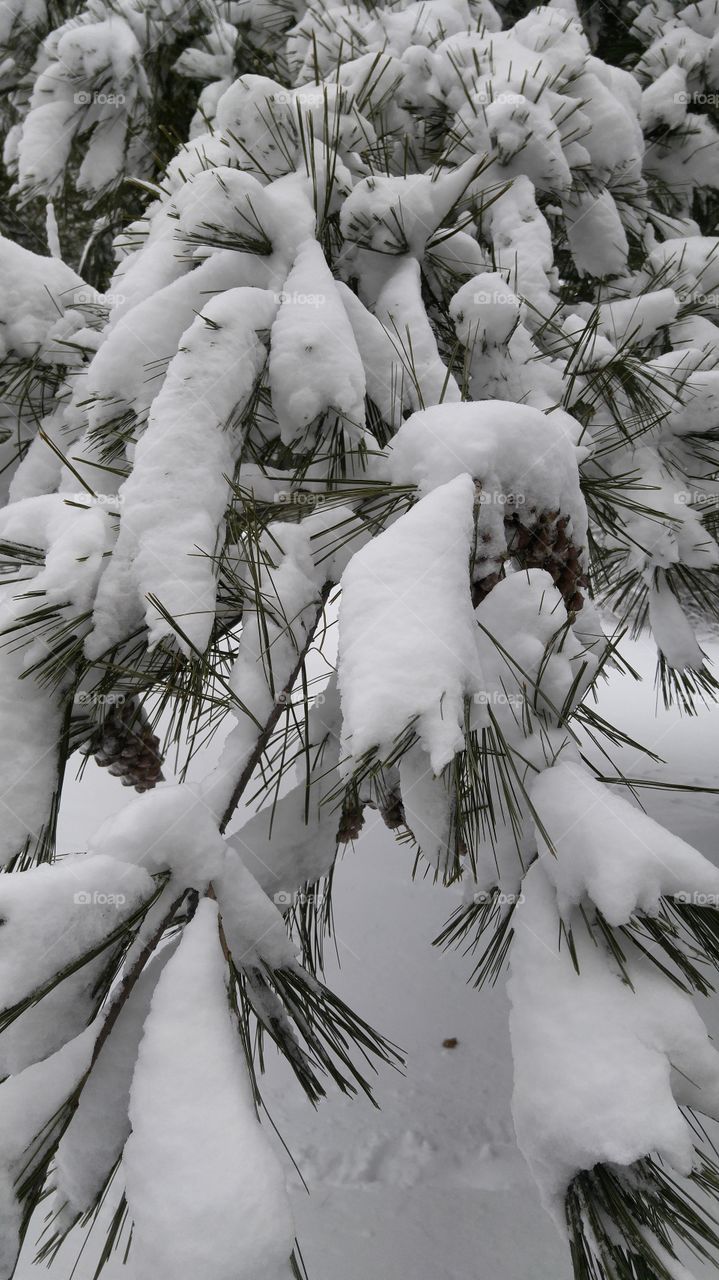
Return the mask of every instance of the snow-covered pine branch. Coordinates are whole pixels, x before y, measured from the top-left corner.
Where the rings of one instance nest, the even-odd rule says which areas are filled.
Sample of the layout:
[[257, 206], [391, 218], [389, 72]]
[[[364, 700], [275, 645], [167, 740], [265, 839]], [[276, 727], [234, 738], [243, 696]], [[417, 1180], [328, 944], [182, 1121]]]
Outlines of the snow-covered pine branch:
[[[7, 503], [1, 512], [0, 754], [7, 926], [23, 940], [23, 967], [0, 955], [7, 1079], [0, 1087], [6, 1276], [44, 1187], [54, 1186], [56, 1215], [42, 1257], [50, 1259], [79, 1218], [87, 1222], [118, 1171], [124, 1180], [138, 1274], [196, 1280], [278, 1280], [302, 1274], [279, 1168], [263, 1134], [258, 1039], [272, 1038], [314, 1103], [332, 1080], [343, 1091], [369, 1090], [358, 1054], [396, 1064], [398, 1051], [323, 985], [320, 968], [336, 849], [356, 837], [370, 806], [415, 847], [438, 885], [462, 883], [466, 902], [443, 936], [477, 947], [477, 976], [496, 976], [510, 960], [517, 1138], [570, 1247], [578, 1280], [630, 1280], [639, 1257], [663, 1280], [676, 1278], [676, 1213], [660, 1163], [709, 1187], [719, 1176], [680, 1108], [716, 1115], [719, 1067], [691, 993], [709, 989], [700, 961], [719, 965], [717, 914], [686, 899], [718, 892], [716, 867], [643, 815], [615, 776], [597, 779], [587, 735], [611, 755], [614, 731], [592, 714], [589, 698], [629, 627], [652, 629], [665, 696], [686, 706], [717, 693], [686, 600], [716, 614], [716, 439], [719, 428], [719, 244], [710, 223], [719, 182], [716, 123], [689, 98], [711, 83], [719, 22], [716, 4], [637, 6], [627, 66], [601, 59], [603, 32], [584, 29], [572, 0], [534, 9], [513, 23], [487, 0], [271, 6], [252, 0], [224, 8], [84, 8], [46, 37], [19, 139], [20, 186], [51, 192], [59, 184], [93, 198], [129, 173], [149, 175], [156, 49], [183, 43], [177, 72], [207, 83], [189, 133], [141, 211], [115, 239], [116, 267], [98, 295], [62, 263], [0, 240], [0, 266], [10, 283], [2, 309], [0, 378]], [[80, 745], [142, 793], [92, 839], [88, 857], [51, 863], [63, 773]], [[182, 768], [220, 728], [227, 731], [218, 764], [191, 784]], [[47, 1080], [52, 1111], [30, 1106], [25, 1127], [12, 1125], [12, 1109]], [[35, 945], [42, 918], [65, 940], [53, 966]], [[153, 729], [180, 760], [176, 779], [162, 785]], [[717, 1245], [710, 1223], [699, 1218], [680, 1238]], [[77, 89], [126, 99], [78, 104]], [[40, 156], [46, 120], [58, 145]], [[121, 895], [121, 915], [95, 909]], [[160, 1195], [156, 1170], [176, 1170]], [[244, 73], [234, 79], [235, 32]]]

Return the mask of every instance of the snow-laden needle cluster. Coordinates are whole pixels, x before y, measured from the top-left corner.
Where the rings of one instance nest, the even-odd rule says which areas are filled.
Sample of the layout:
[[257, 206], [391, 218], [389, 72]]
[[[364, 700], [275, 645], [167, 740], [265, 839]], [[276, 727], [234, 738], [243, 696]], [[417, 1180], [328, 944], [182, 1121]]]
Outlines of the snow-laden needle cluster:
[[[663, 696], [688, 711], [719, 688], [701, 650], [699, 622], [718, 613], [719, 240], [713, 232], [719, 186], [719, 8], [714, 0], [595, 6], [561, 0], [536, 8], [481, 0], [163, 4], [124, 0], [62, 6], [20, 0], [2, 15], [11, 239], [0, 239], [1, 622], [0, 693], [0, 1063], [0, 1276], [10, 1277], [38, 1205], [52, 1194], [38, 1252], [49, 1263], [77, 1222], [90, 1223], [107, 1194], [118, 1201], [98, 1267], [119, 1247], [140, 1280], [284, 1280], [304, 1276], [280, 1164], [261, 1124], [263, 1042], [273, 1041], [314, 1104], [329, 1086], [372, 1095], [366, 1074], [401, 1054], [321, 981], [335, 861], [373, 809], [416, 850], [418, 870], [464, 894], [439, 942], [468, 944], [478, 982], [510, 969], [517, 1138], [583, 1280], [684, 1277], [681, 1248], [717, 1249], [719, 1235], [695, 1190], [719, 1197], [719, 1169], [701, 1141], [703, 1117], [719, 1120], [719, 1060], [693, 996], [708, 993], [719, 958], [719, 869], [646, 816], [611, 759], [623, 736], [595, 712], [592, 693], [609, 666], [622, 670], [626, 630], [652, 629]], [[86, 853], [54, 860], [64, 774], [79, 750], [141, 793], [95, 834]], [[40, 205], [52, 255], [36, 254]]]

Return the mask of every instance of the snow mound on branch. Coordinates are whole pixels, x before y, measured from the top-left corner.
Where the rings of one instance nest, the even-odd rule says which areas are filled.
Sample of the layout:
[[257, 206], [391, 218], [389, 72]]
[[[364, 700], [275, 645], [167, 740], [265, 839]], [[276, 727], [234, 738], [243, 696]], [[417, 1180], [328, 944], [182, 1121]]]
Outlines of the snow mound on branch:
[[494, 259], [497, 269], [508, 273], [513, 289], [524, 299], [525, 321], [530, 328], [539, 324], [542, 318], [553, 314], [557, 304], [552, 289], [556, 287], [552, 235], [547, 221], [537, 204], [533, 185], [525, 175], [519, 175], [512, 183], [492, 204], [488, 211], [489, 230], [494, 250]]
[[0, 236], [0, 272], [3, 282], [2, 296], [0, 300], [0, 358], [12, 351], [22, 356], [34, 355], [43, 348], [67, 308], [72, 306], [75, 290], [83, 290], [83, 280], [60, 260], [35, 254], [10, 240]]
[[566, 427], [574, 422], [567, 414], [558, 419], [530, 406], [495, 401], [433, 406], [408, 417], [391, 443], [388, 473], [395, 484], [416, 484], [424, 495], [464, 472], [482, 484], [484, 507], [501, 509], [510, 495], [520, 513], [556, 511], [569, 518], [572, 539], [579, 548], [585, 544], [587, 521], [585, 505], [579, 487], [578, 463], [580, 456]]
[[[146, 297], [135, 298], [131, 295], [114, 309], [98, 350], [84, 377], [83, 398], [87, 400], [86, 417], [90, 433], [99, 432], [125, 408], [142, 423], [158, 392], [157, 372], [164, 371], [168, 359], [178, 353], [182, 338], [208, 304], [208, 295], [222, 293], [234, 288], [266, 288], [270, 277], [268, 262], [264, 257], [226, 250], [219, 250], [191, 269], [189, 257], [184, 260], [188, 270], [158, 287]], [[141, 250], [134, 255], [138, 272], [153, 272], [153, 256], [163, 247], [161, 237], [159, 245], [147, 243], [146, 254]], [[119, 271], [110, 286], [123, 297], [124, 281]], [[91, 438], [84, 446], [96, 462]], [[96, 468], [90, 467], [87, 475], [91, 484], [96, 474]], [[175, 255], [179, 246], [173, 241]], [[73, 456], [77, 467], [77, 450]]]
[[138, 867], [120, 863], [109, 857], [76, 855], [51, 865], [46, 864], [0, 878], [0, 1009], [6, 1009], [20, 1001], [99, 943], [153, 895], [155, 886], [147, 872]]
[[545, 1203], [564, 1231], [563, 1195], [574, 1174], [600, 1163], [627, 1165], [650, 1153], [657, 1153], [679, 1172], [687, 1175], [693, 1164], [693, 1132], [678, 1107], [691, 1104], [710, 1117], [719, 1113], [719, 1055], [712, 1045], [692, 1000], [648, 962], [630, 965], [633, 990], [618, 976], [606, 951], [590, 936], [581, 917], [574, 920], [573, 936], [580, 973], [576, 972], [566, 945], [558, 950], [559, 924], [554, 892], [543, 870], [549, 861], [533, 867], [523, 881], [523, 899], [515, 909], [509, 992], [512, 1005], [510, 1027], [515, 1067], [513, 1111], [518, 1143], [532, 1170]]
[[410, 394], [405, 385], [409, 378], [403, 367], [396, 343], [380, 321], [344, 283], [337, 281], [336, 288], [346, 311], [363, 364], [366, 382], [366, 393], [376, 406], [387, 423], [395, 427], [399, 426], [402, 408], [410, 405]]
[[216, 821], [200, 797], [187, 784], [161, 786], [136, 798], [114, 816], [106, 820], [90, 840], [89, 849], [91, 853], [105, 854], [122, 862], [142, 866], [154, 874], [170, 869], [179, 888], [192, 887], [202, 891], [222, 868], [225, 845], [218, 831]]
[[322, 414], [334, 410], [347, 434], [356, 435], [364, 426], [365, 376], [352, 328], [319, 244], [310, 239], [300, 249], [280, 295], [280, 308], [272, 328], [269, 369], [272, 402], [281, 430], [282, 439], [287, 445], [304, 436], [309, 425]]
[[[719, 237], [711, 237], [694, 234], [686, 237], [668, 239], [654, 248], [649, 255], [646, 271], [672, 289], [686, 302], [699, 301], [710, 298], [719, 288]], [[713, 310], [719, 310], [714, 303]]]
[[398, 765], [402, 803], [406, 825], [413, 835], [422, 854], [440, 876], [451, 866], [452, 852], [450, 843], [453, 815], [453, 806], [451, 790], [445, 775], [435, 776], [427, 754], [419, 744], [414, 744], [401, 758]]
[[704, 654], [697, 641], [692, 626], [679, 601], [665, 581], [653, 581], [649, 587], [649, 625], [658, 649], [673, 670], [701, 670], [704, 664]]
[[120, 1156], [131, 1130], [128, 1114], [130, 1088], [140, 1040], [152, 997], [159, 977], [177, 945], [173, 942], [152, 959], [134, 986], [96, 1060], [81, 1093], [79, 1104], [60, 1142], [54, 1163], [54, 1180], [57, 1209], [72, 1217], [92, 1207]]
[[220, 946], [216, 906], [204, 899], [159, 980], [146, 1024], [131, 1088], [130, 1105], [131, 1134], [123, 1156], [129, 1210], [134, 1221], [133, 1248], [136, 1280], [273, 1280], [292, 1252], [294, 1232], [282, 1171], [258, 1122], [239, 1033], [232, 1024], [226, 985], [227, 973]]
[[655, 334], [660, 327], [671, 324], [675, 320], [679, 306], [679, 300], [673, 289], [662, 289], [634, 297], [600, 304], [598, 308], [598, 330], [616, 346], [630, 341], [632, 345], [644, 343]]
[[[145, 871], [104, 858], [81, 855], [0, 878], [0, 914], [4, 922], [0, 930], [0, 1008], [8, 1009], [31, 995], [101, 944], [153, 896], [155, 886]], [[80, 966], [6, 1026], [0, 1038], [0, 1074], [15, 1073], [52, 1053], [85, 1027], [97, 1008], [97, 985], [113, 951], [112, 946]]]
[[[19, 1247], [21, 1215], [13, 1184], [26, 1178], [51, 1137], [57, 1114], [79, 1085], [90, 1063], [97, 1030], [89, 1026], [85, 1031], [46, 1059], [3, 1081], [0, 1089], [0, 1278], [10, 1280], [14, 1273]], [[33, 1143], [33, 1157], [27, 1157]]]
[[605, 190], [598, 195], [591, 192], [575, 192], [563, 202], [569, 244], [577, 269], [580, 273], [600, 278], [622, 274], [626, 269], [629, 250], [628, 240], [614, 199], [609, 191]]
[[478, 166], [477, 158], [472, 158], [450, 173], [438, 176], [427, 173], [412, 174], [405, 177], [370, 176], [358, 182], [343, 204], [340, 216], [340, 227], [345, 238], [375, 251], [392, 254], [407, 252], [420, 258], [430, 237], [444, 221], [467, 187]]
[[[313, 885], [330, 872], [337, 852], [339, 816], [331, 803], [323, 803], [326, 793], [332, 791], [336, 782], [335, 770], [340, 756], [341, 708], [335, 676], [316, 697], [308, 718], [308, 752], [311, 763], [309, 771], [298, 770], [300, 781], [282, 796], [274, 797], [228, 838], [227, 844], [237, 852], [256, 881], [270, 898], [278, 902], [283, 911], [293, 903], [296, 892], [308, 884]], [[300, 690], [299, 706], [304, 709]]]
[[410, 256], [394, 258], [395, 265], [380, 292], [374, 309], [395, 348], [404, 370], [406, 391], [413, 407], [458, 402], [462, 397], [456, 381], [441, 358], [433, 329], [427, 316], [422, 297], [421, 269], [417, 260]]
[[[33, 665], [48, 660], [50, 650], [44, 633], [28, 627], [26, 643], [3, 646], [0, 663], [0, 772], [3, 782], [0, 800], [0, 865], [4, 865], [28, 843], [38, 842], [48, 819], [57, 770], [57, 755], [62, 734], [62, 710], [60, 693], [32, 673]], [[91, 607], [106, 551], [112, 540], [110, 511], [89, 496], [75, 495], [44, 495], [9, 504], [0, 511], [0, 538], [45, 550], [45, 560], [35, 571], [27, 571], [19, 588], [11, 583], [0, 589], [0, 629], [7, 636], [21, 627], [33, 607], [26, 594], [30, 588], [44, 605], [55, 609], [68, 623]]]
[[387, 746], [415, 720], [416, 730], [437, 774], [463, 745], [464, 701], [481, 688], [476, 639], [476, 626], [471, 605], [469, 565], [474, 533], [474, 487], [469, 475], [460, 475], [430, 494], [356, 554], [343, 574], [340, 613], [339, 674], [343, 716], [343, 737], [355, 760], [374, 747]]
[[213, 883], [227, 943], [236, 967], [263, 962], [272, 968], [294, 967], [298, 948], [290, 941], [281, 912], [264, 891], [238, 855], [233, 853], [227, 858], [224, 871]]
[[262, 809], [229, 838], [228, 842], [238, 853], [264, 891], [273, 899], [277, 893], [290, 901], [306, 882], [314, 883], [330, 871], [337, 851], [337, 814], [327, 816], [327, 807], [320, 811], [313, 804], [306, 816], [307, 786], [302, 782], [273, 804]]
[[151, 646], [169, 636], [185, 654], [206, 648], [215, 615], [216, 577], [214, 557], [220, 544], [229, 486], [244, 436], [232, 423], [242, 413], [268, 357], [258, 332], [269, 329], [278, 305], [270, 292], [248, 288], [231, 289], [209, 303], [184, 334], [151, 410], [147, 428], [137, 445], [132, 472], [120, 491], [121, 512], [120, 531], [113, 557], [100, 583], [94, 618], [94, 631], [86, 643], [87, 656], [96, 657], [120, 639], [144, 613]]
[[509, 287], [503, 275], [497, 272], [481, 272], [474, 276], [456, 292], [450, 303], [449, 311], [454, 321], [459, 339], [471, 350], [475, 344], [498, 346], [506, 343], [520, 321], [521, 301]]
[[547, 876], [555, 886], [560, 911], [564, 913], [588, 896], [612, 927], [627, 923], [635, 912], [657, 913], [662, 895], [676, 896], [683, 901], [706, 900], [719, 904], [719, 871], [699, 852], [596, 779], [580, 763], [563, 762], [543, 772], [531, 787], [531, 798], [541, 826], [537, 825], [538, 846]]

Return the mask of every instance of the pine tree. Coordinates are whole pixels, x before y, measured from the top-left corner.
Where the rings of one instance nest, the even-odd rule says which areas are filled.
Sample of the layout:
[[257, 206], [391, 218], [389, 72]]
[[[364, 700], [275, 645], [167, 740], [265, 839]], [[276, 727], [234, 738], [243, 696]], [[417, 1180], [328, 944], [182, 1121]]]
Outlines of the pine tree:
[[[719, 179], [719, 143], [711, 94], [719, 33], [715, 0], [636, 6], [619, 46], [568, 1], [526, 11], [481, 0], [308, 6], [247, 1], [222, 12], [87, 8], [46, 43], [19, 141], [20, 182], [45, 195], [106, 197], [130, 166], [146, 183], [144, 202], [115, 237], [113, 276], [99, 281], [9, 240], [0, 240], [3, 458], [0, 770], [3, 780], [0, 1001], [2, 1273], [9, 1277], [38, 1204], [54, 1196], [39, 1255], [50, 1263], [76, 1223], [90, 1224], [115, 1178], [124, 1188], [98, 1263], [129, 1243], [140, 1275], [270, 1280], [305, 1274], [280, 1170], [261, 1124], [263, 1045], [272, 1040], [314, 1104], [331, 1088], [373, 1096], [366, 1065], [401, 1063], [401, 1052], [328, 989], [322, 970], [336, 852], [359, 835], [368, 808], [415, 848], [417, 869], [465, 895], [436, 944], [468, 947], [476, 984], [509, 973], [517, 1140], [569, 1247], [577, 1280], [676, 1280], [683, 1246], [710, 1257], [719, 1239], [706, 1199], [719, 1196], [719, 1171], [701, 1117], [719, 1118], [719, 1062], [693, 997], [707, 995], [719, 957], [719, 869], [641, 811], [642, 778], [625, 778], [611, 758], [624, 736], [596, 712], [592, 697], [632, 631], [652, 631], [663, 697], [688, 713], [719, 690], [696, 635], [696, 616], [718, 616], [719, 240], [712, 232]], [[55, 105], [80, 73], [97, 93], [110, 64], [90, 58], [92, 24], [133, 33], [119, 42], [128, 100], [77, 131], [41, 175], [31, 143], [49, 76]], [[140, 792], [75, 858], [54, 859], [63, 778], [88, 753]], [[155, 183], [146, 143], [161, 75], [154, 59], [207, 84], [185, 138]], [[206, 744], [229, 727], [218, 765], [193, 783]], [[81, 61], [62, 70], [64, 40]]]

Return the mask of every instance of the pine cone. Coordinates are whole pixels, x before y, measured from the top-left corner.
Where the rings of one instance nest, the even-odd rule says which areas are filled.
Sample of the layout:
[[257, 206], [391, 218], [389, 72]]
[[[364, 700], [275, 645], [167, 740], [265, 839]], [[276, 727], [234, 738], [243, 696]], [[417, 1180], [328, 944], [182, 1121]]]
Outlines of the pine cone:
[[503, 558], [478, 555], [474, 566], [472, 590], [473, 603], [475, 607], [483, 601], [503, 576], [503, 559], [512, 558], [524, 569], [541, 568], [548, 572], [563, 596], [568, 613], [575, 614], [583, 607], [582, 589], [588, 584], [581, 567], [581, 550], [571, 542], [567, 530], [569, 519], [558, 511], [553, 511], [520, 513], [516, 511], [504, 518], [507, 551]]
[[568, 519], [556, 511], [541, 513], [530, 529], [522, 529], [517, 512], [507, 522], [509, 532], [517, 527], [530, 535], [520, 552], [518, 547], [515, 555], [522, 568], [541, 568], [548, 572], [563, 596], [568, 613], [575, 614], [582, 608], [583, 602], [582, 588], [586, 588], [587, 580], [581, 568], [581, 550], [570, 541], [567, 533]]
[[337, 835], [337, 844], [350, 843], [358, 837], [364, 824], [364, 809], [356, 795], [346, 797], [342, 810]]
[[379, 811], [385, 825], [391, 830], [395, 830], [401, 826], [406, 825], [406, 817], [404, 808], [399, 790], [390, 792], [379, 806]]
[[108, 769], [110, 774], [120, 778], [123, 786], [133, 786], [138, 793], [154, 788], [157, 783], [164, 780], [158, 737], [154, 734], [143, 710], [134, 699], [130, 698], [119, 704], [115, 704], [84, 749], [85, 753], [93, 755], [97, 764]]

